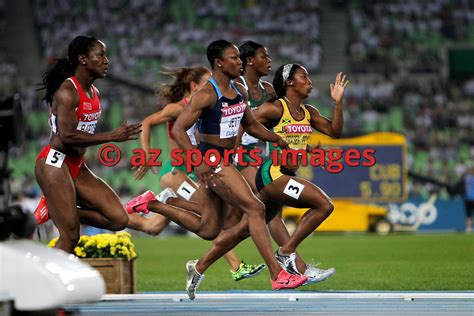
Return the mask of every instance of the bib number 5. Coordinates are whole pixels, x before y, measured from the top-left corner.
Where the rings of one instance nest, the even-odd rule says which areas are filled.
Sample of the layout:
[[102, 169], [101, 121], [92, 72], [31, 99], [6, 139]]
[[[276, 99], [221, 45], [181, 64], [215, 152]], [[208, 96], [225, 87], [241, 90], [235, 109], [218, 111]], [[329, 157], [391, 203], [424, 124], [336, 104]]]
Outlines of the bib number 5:
[[45, 163], [49, 165], [53, 166], [57, 168], [61, 168], [65, 158], [65, 154], [62, 153], [51, 148], [46, 159]]

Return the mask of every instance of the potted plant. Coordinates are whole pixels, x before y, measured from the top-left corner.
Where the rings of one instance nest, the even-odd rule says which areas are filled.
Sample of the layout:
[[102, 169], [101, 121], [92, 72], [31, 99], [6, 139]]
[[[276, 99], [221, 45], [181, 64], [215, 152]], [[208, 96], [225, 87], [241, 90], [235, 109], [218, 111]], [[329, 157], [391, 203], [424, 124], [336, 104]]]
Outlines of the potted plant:
[[[125, 232], [120, 232], [115, 234], [100, 234], [92, 236], [82, 235], [74, 250], [75, 255], [95, 268], [100, 272], [103, 277], [107, 287], [107, 294], [136, 293], [135, 259], [137, 255], [129, 233]], [[50, 248], [55, 246], [58, 238], [54, 238], [49, 244]]]

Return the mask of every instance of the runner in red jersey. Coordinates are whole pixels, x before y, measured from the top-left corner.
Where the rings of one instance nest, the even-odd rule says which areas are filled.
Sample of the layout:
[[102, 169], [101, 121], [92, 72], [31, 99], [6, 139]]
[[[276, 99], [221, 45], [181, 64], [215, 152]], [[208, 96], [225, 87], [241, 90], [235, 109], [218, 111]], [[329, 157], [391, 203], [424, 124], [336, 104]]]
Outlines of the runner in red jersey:
[[93, 174], [86, 165], [83, 157], [87, 147], [113, 141], [120, 142], [138, 138], [137, 134], [140, 133], [140, 124], [129, 125], [125, 123], [119, 128], [111, 132], [95, 133], [96, 125], [101, 113], [99, 98], [99, 92], [92, 84], [94, 79], [106, 77], [109, 61], [106, 55], [106, 45], [94, 37], [78, 36], [68, 46], [68, 58], [58, 60], [57, 64], [44, 76], [43, 82], [46, 93], [44, 99], [50, 106], [50, 117], [49, 121], [52, 131], [49, 144], [42, 150], [36, 161], [35, 170], [36, 179], [45, 195], [37, 210], [38, 215], [47, 215], [47, 209], [60, 234], [56, 247], [72, 253], [79, 238], [80, 223], [111, 230], [123, 230], [128, 222], [128, 216], [114, 191], [102, 180]]

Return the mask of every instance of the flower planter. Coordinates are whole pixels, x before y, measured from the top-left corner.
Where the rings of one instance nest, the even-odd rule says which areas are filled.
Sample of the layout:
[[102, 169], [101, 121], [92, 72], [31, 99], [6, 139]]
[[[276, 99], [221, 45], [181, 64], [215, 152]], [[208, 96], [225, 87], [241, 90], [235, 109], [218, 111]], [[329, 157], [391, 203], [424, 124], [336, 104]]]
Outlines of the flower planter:
[[103, 277], [106, 284], [106, 294], [132, 294], [136, 292], [136, 275], [135, 260], [129, 260], [122, 258], [113, 259], [111, 258], [83, 258], [82, 261], [87, 263], [98, 270]]

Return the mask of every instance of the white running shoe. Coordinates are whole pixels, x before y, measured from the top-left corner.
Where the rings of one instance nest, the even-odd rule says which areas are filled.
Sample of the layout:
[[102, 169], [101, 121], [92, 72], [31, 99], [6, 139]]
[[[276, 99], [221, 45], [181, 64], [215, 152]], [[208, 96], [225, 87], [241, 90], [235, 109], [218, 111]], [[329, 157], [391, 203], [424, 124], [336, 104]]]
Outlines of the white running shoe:
[[323, 269], [316, 268], [315, 266], [308, 264], [307, 263], [307, 268], [304, 274], [308, 278], [306, 282], [302, 285], [308, 285], [324, 281], [325, 280], [335, 274], [336, 272], [335, 268]]
[[291, 274], [298, 275], [302, 275], [298, 270], [296, 266], [296, 253], [292, 253], [288, 255], [281, 254], [281, 247], [275, 252], [275, 256], [277, 260], [281, 267]]
[[196, 258], [195, 260], [191, 260], [186, 263], [187, 277], [186, 291], [188, 296], [190, 300], [194, 300], [196, 291], [203, 279], [204, 279], [205, 275], [201, 274], [198, 273], [195, 267], [198, 261]]
[[166, 202], [169, 198], [174, 197], [172, 198], [177, 198], [177, 196], [173, 189], [168, 187], [161, 191], [156, 197], [157, 200], [161, 202], [166, 204]]

